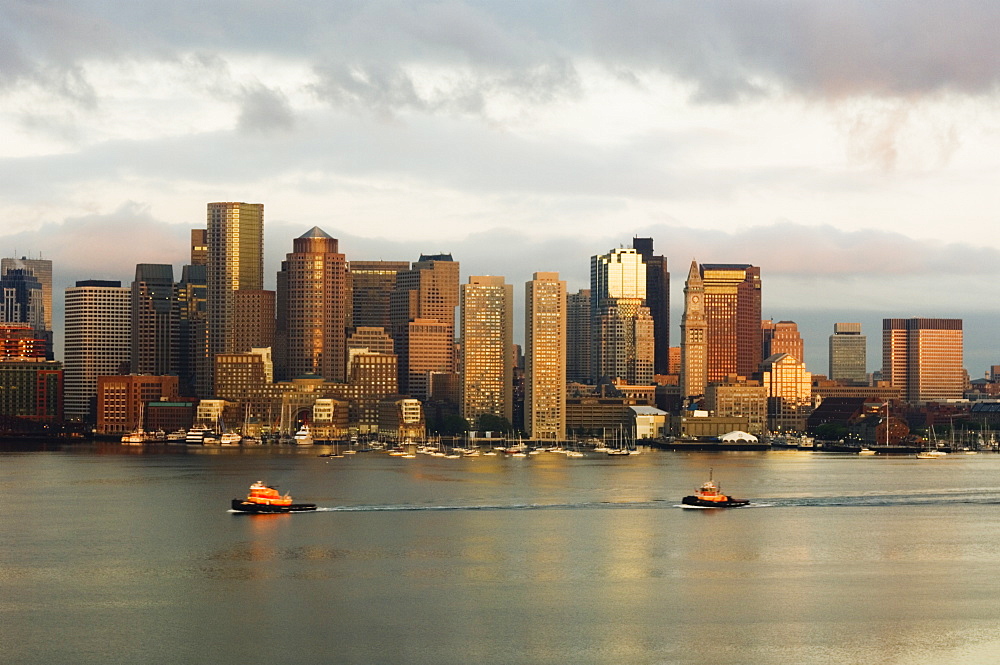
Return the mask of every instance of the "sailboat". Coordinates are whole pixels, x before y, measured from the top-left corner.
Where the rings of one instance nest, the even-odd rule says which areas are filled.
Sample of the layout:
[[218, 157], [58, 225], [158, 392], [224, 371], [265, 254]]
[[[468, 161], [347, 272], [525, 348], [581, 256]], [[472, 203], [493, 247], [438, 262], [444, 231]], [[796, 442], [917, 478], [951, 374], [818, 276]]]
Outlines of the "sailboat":
[[144, 403], [140, 401], [139, 414], [136, 428], [121, 437], [121, 443], [125, 445], [141, 445], [154, 438], [151, 434], [146, 432], [143, 427], [144, 411]]

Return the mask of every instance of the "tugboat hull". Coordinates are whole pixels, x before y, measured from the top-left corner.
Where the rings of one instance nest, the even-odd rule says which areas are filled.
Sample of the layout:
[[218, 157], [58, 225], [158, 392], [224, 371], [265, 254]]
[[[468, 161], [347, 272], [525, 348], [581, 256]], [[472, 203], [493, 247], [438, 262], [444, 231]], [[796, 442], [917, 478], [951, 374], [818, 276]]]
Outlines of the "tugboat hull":
[[232, 499], [232, 510], [239, 512], [257, 514], [275, 514], [297, 512], [315, 511], [317, 508], [316, 504], [309, 504], [273, 505], [253, 503], [242, 499]]
[[749, 505], [750, 501], [737, 499], [728, 498], [723, 501], [710, 501], [701, 499], [695, 495], [684, 496], [681, 503], [684, 507], [701, 508], [722, 508], [741, 507]]

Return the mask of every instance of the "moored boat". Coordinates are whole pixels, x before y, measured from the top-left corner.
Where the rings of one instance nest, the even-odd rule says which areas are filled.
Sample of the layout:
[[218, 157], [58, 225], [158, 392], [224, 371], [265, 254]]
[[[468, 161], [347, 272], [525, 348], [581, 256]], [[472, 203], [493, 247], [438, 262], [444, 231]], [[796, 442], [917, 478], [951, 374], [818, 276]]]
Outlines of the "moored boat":
[[261, 480], [251, 484], [249, 493], [246, 499], [232, 499], [232, 511], [247, 513], [266, 514], [313, 511], [317, 510], [316, 504], [310, 503], [295, 504], [289, 494], [281, 495], [275, 487], [265, 485]]
[[720, 487], [713, 482], [711, 471], [709, 480], [702, 484], [694, 495], [685, 496], [682, 500], [682, 507], [689, 508], [713, 508], [740, 507], [749, 505], [750, 500], [736, 499], [722, 493]]

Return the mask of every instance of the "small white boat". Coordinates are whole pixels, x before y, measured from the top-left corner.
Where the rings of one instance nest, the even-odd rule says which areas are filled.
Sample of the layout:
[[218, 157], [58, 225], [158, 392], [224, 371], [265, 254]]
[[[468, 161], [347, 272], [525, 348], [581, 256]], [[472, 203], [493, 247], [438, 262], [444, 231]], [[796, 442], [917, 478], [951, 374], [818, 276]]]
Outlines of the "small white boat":
[[868, 448], [861, 448], [858, 452], [859, 455], [864, 456], [868, 456], [875, 455], [876, 453], [877, 452]]
[[947, 456], [947, 453], [941, 450], [928, 450], [917, 453], [916, 457], [919, 459], [936, 459], [941, 458]]
[[314, 441], [308, 425], [304, 425], [294, 434], [294, 441], [296, 445], [313, 445]]

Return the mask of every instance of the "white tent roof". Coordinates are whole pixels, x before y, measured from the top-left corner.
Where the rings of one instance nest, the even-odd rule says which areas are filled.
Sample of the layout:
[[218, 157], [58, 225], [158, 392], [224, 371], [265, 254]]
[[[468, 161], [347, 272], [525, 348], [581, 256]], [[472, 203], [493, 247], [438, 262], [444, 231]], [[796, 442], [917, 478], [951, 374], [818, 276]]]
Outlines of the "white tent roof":
[[756, 436], [743, 431], [733, 431], [719, 437], [721, 441], [740, 441], [740, 440], [752, 442], [756, 442], [759, 440]]

